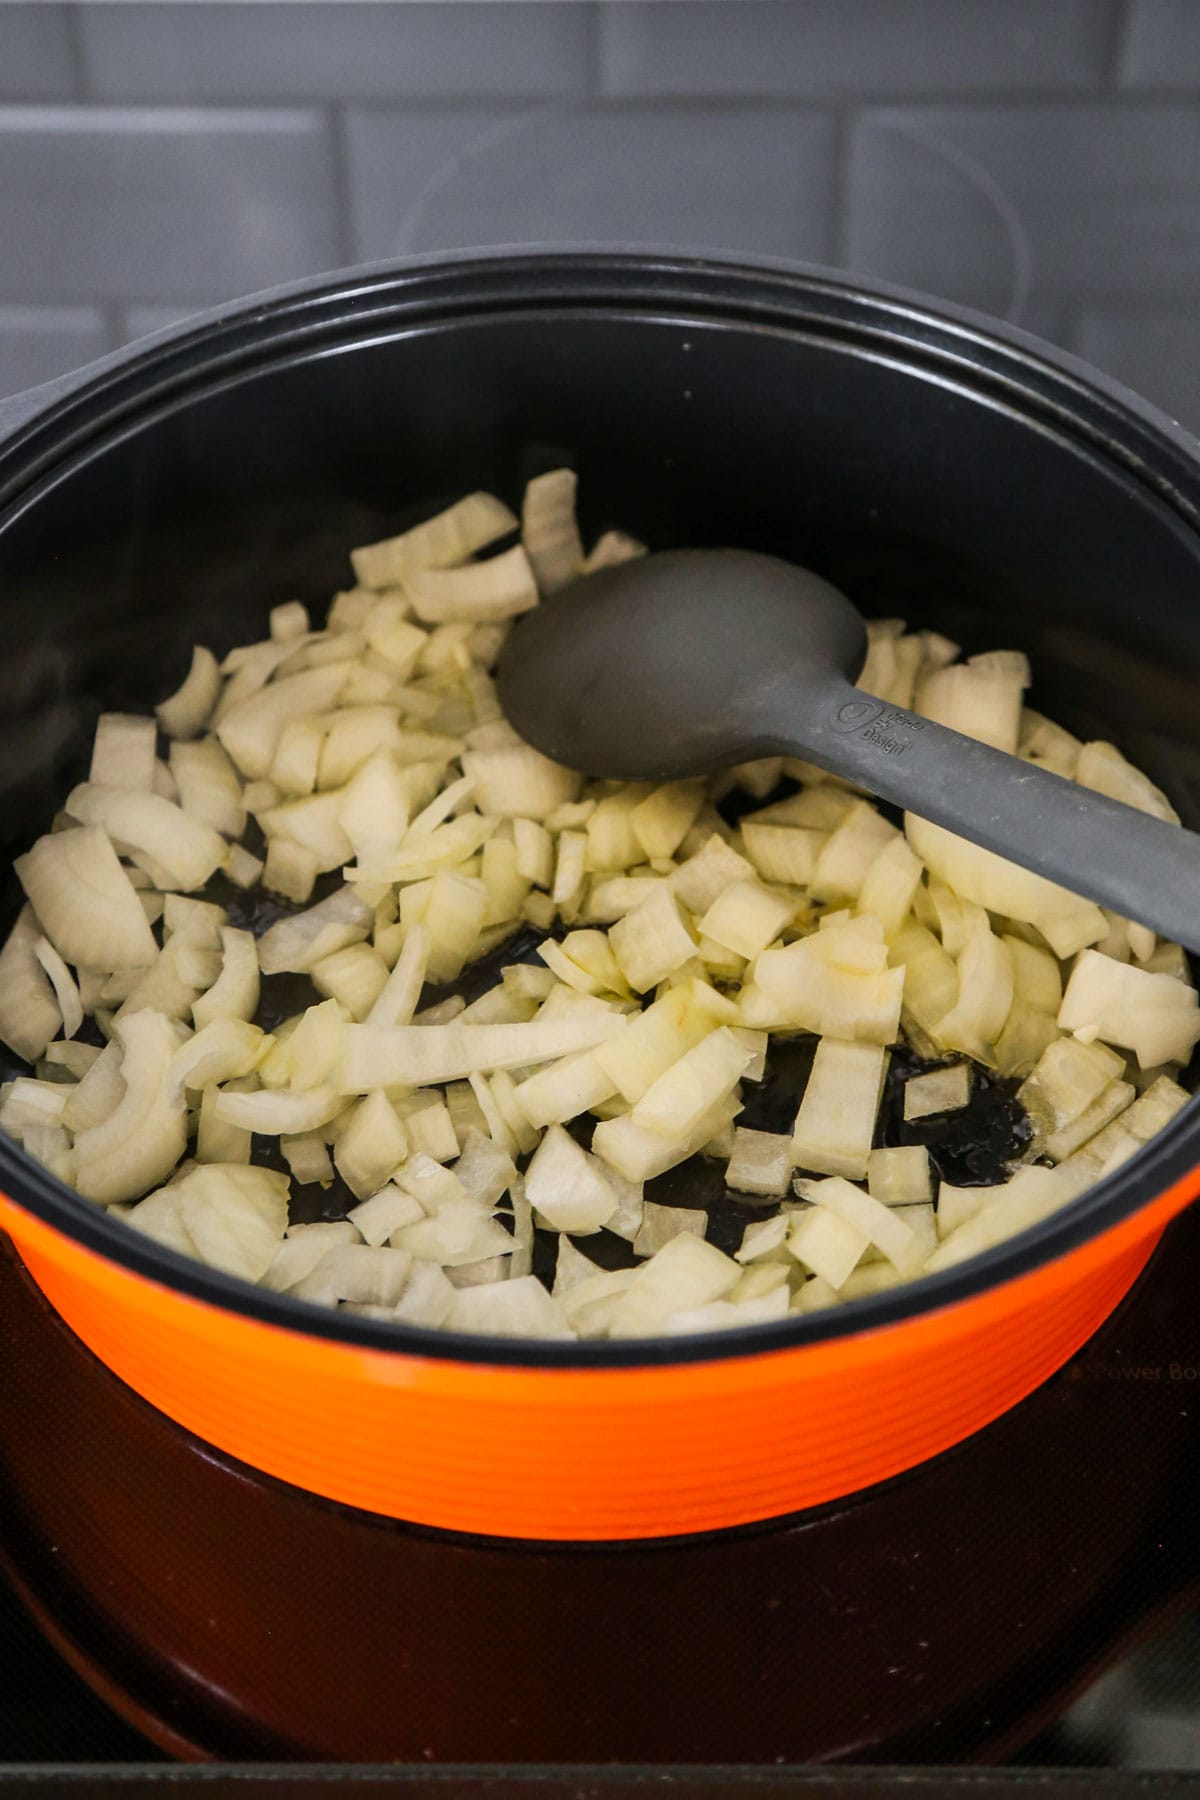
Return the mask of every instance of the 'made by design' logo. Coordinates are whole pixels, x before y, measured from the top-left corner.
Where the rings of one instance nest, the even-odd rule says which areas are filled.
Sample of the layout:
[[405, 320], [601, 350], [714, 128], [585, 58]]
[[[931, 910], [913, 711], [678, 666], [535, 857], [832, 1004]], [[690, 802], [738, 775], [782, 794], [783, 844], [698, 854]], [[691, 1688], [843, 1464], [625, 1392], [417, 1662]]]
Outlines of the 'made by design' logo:
[[868, 697], [843, 702], [834, 716], [833, 728], [840, 733], [857, 732], [889, 756], [900, 756], [909, 748], [914, 735], [926, 729], [926, 721], [907, 712], [890, 708], [883, 703]]

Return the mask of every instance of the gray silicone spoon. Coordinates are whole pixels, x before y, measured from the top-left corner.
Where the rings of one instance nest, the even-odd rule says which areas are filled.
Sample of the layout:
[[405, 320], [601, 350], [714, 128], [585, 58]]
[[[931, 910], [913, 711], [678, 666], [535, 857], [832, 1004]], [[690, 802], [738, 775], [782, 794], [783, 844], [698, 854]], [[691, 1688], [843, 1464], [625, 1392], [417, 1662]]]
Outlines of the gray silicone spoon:
[[882, 704], [851, 685], [863, 664], [867, 643], [863, 619], [843, 593], [809, 571], [770, 556], [726, 549], [667, 551], [598, 572], [521, 619], [497, 669], [500, 700], [516, 730], [545, 755], [592, 776], [659, 781], [706, 773], [739, 762], [776, 755], [798, 756], [1188, 946], [1200, 950], [1200, 837], [895, 706]]

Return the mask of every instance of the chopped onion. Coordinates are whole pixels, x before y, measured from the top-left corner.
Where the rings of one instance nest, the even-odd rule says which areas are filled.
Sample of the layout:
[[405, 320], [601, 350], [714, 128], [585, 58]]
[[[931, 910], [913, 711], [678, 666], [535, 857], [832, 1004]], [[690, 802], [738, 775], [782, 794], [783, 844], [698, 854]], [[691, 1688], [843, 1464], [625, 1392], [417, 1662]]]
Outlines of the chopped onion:
[[157, 735], [154, 719], [145, 716], [110, 713], [100, 715], [96, 728], [88, 782], [146, 792], [154, 791]]
[[135, 1199], [166, 1178], [184, 1152], [187, 1140], [183, 1096], [171, 1097], [168, 1078], [178, 1042], [170, 1021], [161, 1014], [140, 1011], [118, 1022], [115, 1029], [122, 1051], [120, 1070], [124, 1091], [118, 1105], [103, 1121], [76, 1133], [75, 1146], [78, 1158], [76, 1185], [85, 1197], [106, 1203]]
[[135, 890], [121, 866], [108, 836], [98, 827], [83, 826], [39, 838], [30, 851], [16, 860], [14, 867], [44, 934], [67, 962], [115, 969], [142, 968], [153, 962], [158, 950]]
[[622, 1017], [604, 1012], [595, 1015], [514, 1025], [462, 1025], [391, 1027], [358, 1025], [347, 1028], [346, 1054], [338, 1082], [345, 1093], [367, 1092], [375, 1086], [416, 1085], [457, 1080], [475, 1073], [540, 1064], [605, 1043], [625, 1028]]
[[[351, 560], [356, 577], [364, 588], [380, 590], [402, 583], [413, 568], [444, 568], [453, 566], [517, 528], [518, 520], [505, 505], [489, 493], [475, 492], [407, 532], [351, 551]], [[340, 621], [348, 623], [351, 608], [342, 604]], [[364, 595], [363, 618], [370, 603]], [[342, 595], [339, 600], [347, 602], [351, 596]]]
[[711, 1032], [654, 1081], [633, 1107], [630, 1116], [633, 1122], [669, 1138], [687, 1138], [716, 1105], [732, 1092], [752, 1056], [727, 1027]]
[[223, 927], [220, 932], [222, 951], [221, 972], [216, 982], [192, 1004], [192, 1018], [198, 1031], [216, 1019], [227, 1018], [251, 1020], [258, 1006], [260, 991], [258, 947], [251, 933], [237, 928]]
[[288, 1177], [261, 1167], [209, 1164], [198, 1166], [173, 1185], [179, 1201], [182, 1222], [203, 1262], [249, 1281], [260, 1281], [272, 1264], [287, 1227]]
[[734, 1148], [725, 1172], [726, 1185], [735, 1191], [767, 1198], [781, 1198], [788, 1192], [792, 1166], [791, 1139], [784, 1135], [738, 1127], [734, 1131]]
[[807, 1086], [796, 1118], [792, 1140], [793, 1161], [800, 1166], [827, 1174], [860, 1178], [866, 1175], [877, 1113], [887, 1066], [887, 1051], [881, 1046], [822, 1037], [818, 1044]]
[[405, 587], [418, 617], [427, 624], [451, 621], [494, 622], [516, 616], [538, 605], [538, 592], [534, 572], [524, 549], [519, 545], [488, 560], [452, 568], [413, 568], [405, 578]]
[[[154, 719], [103, 714], [88, 781], [16, 868], [30, 902], [0, 955], [0, 1035], [37, 1067], [0, 1090], [0, 1125], [50, 1170], [174, 1250], [306, 1301], [423, 1327], [571, 1338], [693, 1334], [759, 1324], [868, 1297], [984, 1250], [1053, 1211], [1130, 1158], [1188, 1102], [1174, 1076], [1200, 1037], [1200, 1004], [1180, 946], [914, 817], [902, 836], [864, 794], [796, 759], [760, 758], [704, 782], [593, 783], [534, 752], [502, 716], [492, 670], [517, 615], [577, 577], [644, 550], [618, 532], [584, 556], [575, 521], [575, 476], [560, 469], [529, 484], [520, 543], [489, 553], [518, 523], [500, 500], [478, 493], [409, 531], [353, 553], [359, 585], [336, 596], [321, 630], [298, 600], [272, 608], [268, 637], [216, 659], [197, 649], [189, 679], [158, 715], [171, 743], [169, 767], [158, 759]], [[1110, 744], [1080, 742], [1023, 705], [1027, 659], [1011, 650], [960, 660], [957, 645], [892, 618], [871, 623], [861, 689], [939, 719], [1169, 821], [1169, 800]], [[965, 1058], [905, 1082], [905, 1118], [922, 1119], [966, 1104], [975, 1062], [1017, 1078], [1033, 1135], [1021, 1167], [989, 1190], [939, 1185], [924, 1145], [873, 1146], [888, 1049], [898, 1041], [932, 1062], [957, 1049]], [[699, 1154], [722, 1161], [727, 1186], [757, 1210], [733, 1259], [706, 1241], [707, 1211], [646, 1201], [643, 1184]], [[743, 1082], [766, 1079], [773, 1031], [820, 1038], [791, 1136], [739, 1127]], [[245, 890], [260, 885], [293, 908], [256, 938], [213, 903], [185, 897], [219, 871]], [[525, 924], [547, 934], [538, 957], [420, 1007], [425, 985], [455, 982]], [[337, 1177], [358, 1201], [348, 1220], [287, 1229], [290, 1183], [330, 1187]], [[256, 1023], [262, 974], [306, 978], [315, 994], [266, 1034]], [[606, 1231], [628, 1243], [638, 1267], [604, 1272], [561, 1236]], [[532, 1274], [538, 1226], [560, 1238], [554, 1296]], [[255, 1161], [257, 1134], [278, 1138], [288, 1176]], [[735, 792], [762, 804], [731, 827], [716, 804]], [[87, 1015], [110, 1042], [103, 1051], [70, 1041]], [[590, 1113], [590, 1152], [564, 1126]], [[261, 855], [241, 841], [251, 816], [266, 839]], [[771, 799], [783, 776], [801, 790]]]
[[263, 973], [270, 975], [287, 971], [306, 972], [325, 956], [367, 937], [373, 922], [372, 911], [347, 884], [307, 911], [281, 920], [269, 929], [258, 942], [258, 959]]
[[526, 486], [522, 512], [522, 540], [539, 589], [543, 595], [554, 593], [574, 580], [581, 572], [585, 559], [575, 515], [577, 478], [573, 470], [562, 468], [532, 479]]
[[222, 864], [228, 851], [223, 838], [209, 826], [183, 812], [179, 807], [153, 793], [87, 784], [76, 788], [67, 799], [67, 810], [85, 826], [101, 826], [111, 840], [147, 854], [166, 874], [166, 886], [187, 891], [202, 887]]
[[614, 1338], [654, 1334], [671, 1314], [722, 1298], [738, 1283], [740, 1266], [707, 1241], [686, 1232], [671, 1239], [660, 1251], [638, 1269], [616, 1308], [609, 1327], [609, 1335]]
[[702, 1209], [663, 1206], [652, 1202], [644, 1202], [642, 1222], [633, 1241], [634, 1254], [641, 1258], [649, 1258], [658, 1254], [668, 1243], [681, 1234], [690, 1234], [699, 1238], [705, 1238], [708, 1221], [706, 1212]]
[[215, 657], [204, 646], [194, 646], [189, 674], [176, 693], [156, 708], [158, 724], [167, 737], [178, 740], [195, 737], [204, 729], [216, 705], [221, 689], [221, 676]]
[[452, 1330], [545, 1339], [570, 1339], [575, 1335], [559, 1306], [536, 1277], [528, 1275], [502, 1283], [475, 1287], [457, 1292], [446, 1320], [446, 1327]]
[[1060, 1030], [1087, 1033], [1133, 1051], [1143, 1069], [1168, 1061], [1186, 1061], [1200, 1036], [1200, 1005], [1195, 990], [1170, 976], [1115, 962], [1092, 950], [1082, 951], [1066, 987], [1058, 1019]]
[[617, 1196], [599, 1171], [596, 1164], [560, 1125], [554, 1124], [546, 1131], [526, 1173], [525, 1190], [527, 1199], [550, 1229], [582, 1235], [595, 1231], [607, 1223], [617, 1207]]
[[27, 905], [22, 908], [0, 954], [0, 1039], [17, 1055], [32, 1063], [44, 1053], [64, 1021], [61, 1006], [36, 948], [44, 941], [32, 908]]
[[318, 1087], [302, 1093], [263, 1090], [251, 1093], [222, 1092], [214, 1105], [217, 1118], [257, 1134], [268, 1136], [293, 1135], [313, 1130], [334, 1118], [345, 1107], [342, 1096], [329, 1087]]

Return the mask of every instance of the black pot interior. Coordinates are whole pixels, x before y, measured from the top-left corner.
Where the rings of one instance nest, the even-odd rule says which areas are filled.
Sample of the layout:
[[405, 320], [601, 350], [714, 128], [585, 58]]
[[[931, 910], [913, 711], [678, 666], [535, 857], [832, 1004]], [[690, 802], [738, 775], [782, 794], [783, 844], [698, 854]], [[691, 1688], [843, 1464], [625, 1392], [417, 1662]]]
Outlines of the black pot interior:
[[[1155, 429], [1084, 393], [1070, 418], [1078, 385], [1022, 349], [973, 348], [971, 334], [857, 298], [853, 324], [818, 282], [761, 277], [773, 307], [695, 301], [696, 271], [652, 300], [574, 297], [551, 304], [519, 261], [491, 266], [494, 300], [362, 323], [335, 299], [307, 348], [258, 314], [258, 339], [234, 369], [211, 370], [222, 336], [211, 329], [133, 365], [122, 379], [125, 416], [61, 459], [0, 516], [0, 789], [4, 866], [39, 832], [85, 764], [99, 711], [147, 708], [178, 684], [197, 640], [219, 651], [261, 634], [270, 605], [295, 596], [319, 606], [350, 579], [347, 547], [379, 537], [475, 486], [517, 502], [526, 476], [565, 458], [578, 468], [585, 537], [619, 524], [653, 545], [732, 544], [771, 551], [809, 565], [843, 587], [867, 615], [897, 614], [947, 632], [970, 650], [1016, 646], [1030, 653], [1036, 676], [1031, 702], [1086, 737], [1110, 737], [1170, 793], [1188, 825], [1200, 825], [1200, 540], [1186, 514], [1200, 491], [1198, 470], [1165, 438], [1158, 469], [1148, 465]], [[1104, 1185], [1112, 1218], [1190, 1166], [1190, 1113], [1141, 1177]], [[904, 1295], [863, 1304], [874, 1319], [915, 1304]], [[7, 916], [18, 900], [8, 877]]]

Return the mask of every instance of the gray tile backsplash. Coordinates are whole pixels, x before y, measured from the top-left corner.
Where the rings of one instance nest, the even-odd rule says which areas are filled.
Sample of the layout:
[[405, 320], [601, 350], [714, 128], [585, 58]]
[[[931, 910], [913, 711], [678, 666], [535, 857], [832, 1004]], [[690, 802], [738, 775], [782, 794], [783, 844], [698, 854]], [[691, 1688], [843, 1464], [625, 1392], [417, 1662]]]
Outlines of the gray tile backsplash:
[[103, 354], [110, 347], [105, 318], [100, 308], [77, 306], [63, 307], [0, 306], [0, 396], [37, 385]]
[[425, 0], [8, 4], [0, 0], [0, 391], [40, 377], [211, 303], [353, 259], [479, 243], [632, 240], [824, 260], [1006, 315], [1100, 362], [1200, 426], [1200, 132], [1200, 0]]
[[0, 100], [37, 100], [71, 98], [78, 92], [77, 70], [72, 43], [70, 9], [65, 3], [34, 5], [0, 5]]
[[520, 0], [452, 0], [452, 4], [245, 4], [92, 4], [79, 7], [84, 72], [90, 90], [97, 98], [279, 101], [409, 97], [457, 99], [466, 96], [528, 97], [584, 90], [588, 82], [591, 24], [586, 4], [529, 5]]
[[601, 78], [605, 92], [638, 94], [753, 93], [784, 95], [894, 96], [1014, 91], [1087, 91], [1104, 78], [1117, 0], [797, 0], [709, 0], [709, 4], [663, 4], [661, 0], [612, 0], [600, 10]]
[[1080, 355], [1102, 367], [1200, 436], [1200, 310], [1155, 312], [1139, 307], [1128, 309], [1087, 308], [1079, 321], [1077, 344]]
[[502, 116], [486, 111], [465, 111], [452, 124], [446, 114], [409, 108], [350, 113], [347, 135], [350, 186], [354, 202], [356, 254], [373, 258], [411, 250], [493, 243], [578, 240], [727, 248], [825, 260], [832, 251], [834, 128], [828, 116], [795, 108], [710, 102], [663, 108], [628, 103], [546, 108]]
[[869, 109], [854, 125], [847, 195], [847, 259], [852, 267], [1003, 311], [1017, 281], [1016, 264], [1028, 267], [1027, 286], [1078, 300], [1200, 298], [1200, 107], [1194, 103], [1103, 100], [1062, 106], [1044, 102]]
[[320, 112], [281, 110], [264, 114], [220, 110], [79, 108], [0, 108], [0, 216], [7, 253], [0, 257], [0, 299], [66, 301], [86, 294], [100, 300], [169, 300], [180, 294], [214, 299], [283, 281], [337, 261], [338, 250], [329, 130]]
[[1200, 89], [1200, 7], [1195, 0], [1131, 0], [1120, 47], [1119, 74], [1122, 84], [1129, 87], [1146, 86], [1189, 91], [1194, 98]]

